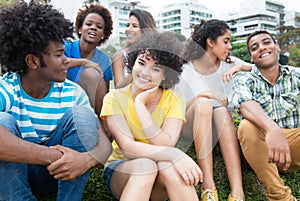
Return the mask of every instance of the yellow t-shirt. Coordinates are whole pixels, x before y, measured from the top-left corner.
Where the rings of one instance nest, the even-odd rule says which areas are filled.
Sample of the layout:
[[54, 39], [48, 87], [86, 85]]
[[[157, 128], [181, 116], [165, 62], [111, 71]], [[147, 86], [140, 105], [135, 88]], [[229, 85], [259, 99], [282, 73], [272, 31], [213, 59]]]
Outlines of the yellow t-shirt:
[[[131, 95], [131, 85], [120, 89], [112, 90], [104, 97], [103, 106], [101, 112], [100, 117], [105, 120], [107, 116], [116, 115], [120, 114], [124, 116], [131, 131], [135, 140], [140, 142], [149, 143], [144, 133], [137, 116], [135, 110], [134, 103], [133, 99]], [[186, 105], [183, 97], [173, 92], [172, 90], [164, 89], [161, 97], [157, 105], [151, 114], [153, 119], [159, 127], [163, 127], [162, 126], [166, 118], [175, 118], [182, 119], [185, 123], [185, 113]], [[107, 163], [114, 160], [128, 160], [122, 153], [118, 146], [117, 142], [113, 139], [112, 145], [113, 151], [108, 160]]]

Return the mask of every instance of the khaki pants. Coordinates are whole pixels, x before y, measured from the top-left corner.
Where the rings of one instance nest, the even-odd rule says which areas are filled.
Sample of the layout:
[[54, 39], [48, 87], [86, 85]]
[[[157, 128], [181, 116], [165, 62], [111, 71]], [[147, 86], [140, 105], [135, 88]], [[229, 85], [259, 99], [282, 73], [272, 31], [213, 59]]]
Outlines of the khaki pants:
[[[292, 195], [289, 187], [284, 185], [284, 182], [281, 178], [279, 174], [279, 170], [276, 164], [268, 162], [268, 150], [267, 146], [265, 142], [265, 134], [263, 130], [257, 127], [253, 124], [247, 120], [242, 120], [239, 126], [238, 131], [238, 136], [243, 153], [247, 161], [255, 172], [257, 176], [260, 181], [266, 188], [267, 193], [266, 196], [270, 201], [292, 201], [296, 200]], [[289, 172], [294, 171], [300, 169], [300, 128], [293, 129], [282, 129], [289, 143], [292, 160], [292, 163], [288, 171]]]

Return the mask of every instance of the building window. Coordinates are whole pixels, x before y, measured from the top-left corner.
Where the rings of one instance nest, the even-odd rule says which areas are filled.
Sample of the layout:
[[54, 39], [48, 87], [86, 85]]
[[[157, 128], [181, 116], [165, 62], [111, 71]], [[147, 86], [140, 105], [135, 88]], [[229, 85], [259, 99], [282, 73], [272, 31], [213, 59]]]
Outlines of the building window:
[[180, 15], [181, 14], [181, 10], [175, 10], [171, 11], [168, 12], [164, 13], [163, 12], [163, 17], [167, 17], [173, 15]]

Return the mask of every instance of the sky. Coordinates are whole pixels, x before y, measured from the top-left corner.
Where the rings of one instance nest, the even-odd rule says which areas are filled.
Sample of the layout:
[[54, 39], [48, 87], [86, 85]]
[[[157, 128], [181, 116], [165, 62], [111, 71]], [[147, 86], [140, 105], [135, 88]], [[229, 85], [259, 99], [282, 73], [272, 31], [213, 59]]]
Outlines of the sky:
[[[238, 10], [239, 4], [242, 0], [227, 0], [223, 1], [217, 0], [198, 0], [199, 4], [205, 5], [208, 9], [212, 10], [214, 14], [213, 18], [219, 18], [221, 13], [234, 11]], [[152, 1], [146, 0], [137, 0], [146, 5], [147, 5], [151, 6], [150, 10], [152, 14], [155, 14], [155, 10], [156, 12], [161, 6], [172, 3], [176, 1], [187, 1], [185, 0], [150, 0]], [[285, 6], [285, 10], [292, 10], [299, 11], [300, 13], [300, 9], [299, 0], [274, 0], [276, 1], [284, 4]], [[197, 0], [192, 0], [196, 2]], [[150, 5], [149, 1], [150, 2], [152, 3]], [[256, 0], [251, 0], [254, 1]]]

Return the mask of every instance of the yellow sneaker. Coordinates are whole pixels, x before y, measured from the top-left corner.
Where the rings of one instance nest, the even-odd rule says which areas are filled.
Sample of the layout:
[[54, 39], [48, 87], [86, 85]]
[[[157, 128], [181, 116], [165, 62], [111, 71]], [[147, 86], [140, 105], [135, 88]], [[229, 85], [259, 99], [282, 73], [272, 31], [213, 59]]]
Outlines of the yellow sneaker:
[[237, 199], [231, 196], [231, 194], [229, 194], [228, 199], [228, 201], [245, 201], [241, 199]]
[[218, 201], [218, 196], [217, 189], [204, 189], [206, 190], [201, 189], [201, 201]]

